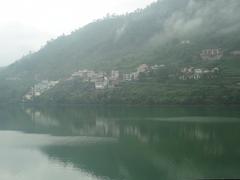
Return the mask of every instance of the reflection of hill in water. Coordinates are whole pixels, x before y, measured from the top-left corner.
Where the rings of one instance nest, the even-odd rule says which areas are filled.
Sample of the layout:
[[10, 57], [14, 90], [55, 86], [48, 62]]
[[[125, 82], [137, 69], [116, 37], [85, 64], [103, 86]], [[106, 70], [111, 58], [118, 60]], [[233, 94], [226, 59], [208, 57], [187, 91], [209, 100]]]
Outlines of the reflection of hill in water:
[[[62, 108], [39, 109], [33, 108], [18, 109], [18, 108], [7, 111], [2, 110], [1, 115], [0, 128], [6, 130], [15, 130], [34, 133], [49, 134], [56, 136], [80, 136], [113, 137], [118, 141], [110, 142], [99, 142], [87, 144], [68, 144], [48, 145], [41, 148], [41, 151], [45, 153], [50, 159], [56, 159], [61, 162], [73, 164], [74, 167], [83, 169], [92, 172], [98, 176], [103, 176], [115, 179], [157, 179], [161, 177], [166, 180], [171, 179], [182, 179], [200, 177], [240, 177], [240, 146], [237, 139], [240, 134], [239, 112], [235, 108], [231, 109], [218, 108], [214, 107], [209, 109], [199, 108], [177, 108], [173, 107], [167, 108], [110, 108], [83, 107], [73, 108], [62, 107]], [[221, 121], [217, 122], [217, 117], [221, 117]], [[228, 119], [235, 120], [229, 122]], [[205, 122], [201, 122], [203, 118]]]
[[[31, 133], [38, 133], [62, 136], [82, 135], [91, 136], [97, 136], [118, 137], [122, 132], [137, 133], [138, 129], [134, 129], [134, 125], [141, 123], [142, 121], [146, 121], [150, 124], [156, 121], [156, 123], [165, 122], [202, 122], [207, 123], [220, 122], [224, 123], [225, 122], [232, 121], [236, 123], [240, 121], [240, 114], [238, 111], [238, 107], [229, 108], [223, 107], [210, 107], [206, 108], [202, 107], [127, 107], [115, 107], [77, 106], [71, 107], [55, 107], [35, 108], [31, 107], [25, 108], [14, 107], [0, 109], [0, 127], [4, 130], [16, 130]], [[126, 122], [132, 123], [133, 127], [127, 127], [121, 130], [120, 125]]]
[[60, 160], [66, 163], [71, 163], [76, 167], [84, 169], [93, 172], [97, 175], [104, 176], [112, 178], [123, 177], [130, 179], [147, 179], [146, 175], [152, 179], [157, 179], [157, 177], [162, 177], [165, 179], [176, 179], [190, 177], [190, 178], [199, 177], [236, 177], [240, 175], [239, 171], [240, 165], [240, 147], [237, 142], [236, 138], [240, 135], [240, 128], [233, 124], [210, 124], [178, 123], [174, 124], [164, 123], [159, 124], [155, 123], [149, 125], [145, 123], [136, 124], [133, 129], [133, 124], [121, 124], [121, 129], [126, 129], [120, 135], [118, 143], [109, 143], [93, 144], [86, 146], [70, 146], [46, 147], [42, 150], [51, 158]]

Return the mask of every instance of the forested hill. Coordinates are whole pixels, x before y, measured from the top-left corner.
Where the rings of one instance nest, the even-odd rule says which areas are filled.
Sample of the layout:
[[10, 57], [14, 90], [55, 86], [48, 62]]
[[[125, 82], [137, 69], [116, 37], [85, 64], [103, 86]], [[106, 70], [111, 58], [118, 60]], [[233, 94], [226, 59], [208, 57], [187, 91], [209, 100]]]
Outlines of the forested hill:
[[[33, 81], [46, 79], [51, 80], [57, 80], [68, 77], [74, 72], [80, 69], [88, 69], [109, 71], [115, 69], [128, 72], [132, 70], [142, 63], [151, 64], [160, 64], [173, 65], [177, 67], [182, 67], [194, 65], [204, 66], [199, 55], [202, 50], [210, 48], [221, 48], [224, 52], [224, 56], [219, 65], [231, 71], [238, 72], [238, 62], [230, 63], [229, 65], [228, 59], [240, 59], [236, 56], [230, 57], [231, 52], [240, 50], [240, 10], [240, 0], [162, 0], [154, 3], [143, 9], [136, 10], [135, 12], [119, 16], [109, 16], [91, 23], [73, 32], [69, 35], [63, 35], [54, 40], [49, 41], [42, 49], [35, 53], [29, 54], [11, 65], [0, 72], [1, 85], [0, 90], [9, 94], [9, 89], [14, 89], [11, 94], [20, 94], [32, 85]], [[16, 87], [15, 83], [24, 87], [21, 93]], [[7, 79], [17, 79], [17, 81], [8, 82]], [[214, 62], [215, 66], [219, 64]]]
[[[165, 0], [154, 3], [142, 10], [138, 10], [132, 13], [120, 16], [110, 16], [92, 23], [74, 32], [67, 36], [62, 36], [54, 40], [48, 42], [40, 51], [26, 56], [10, 66], [4, 71], [11, 76], [19, 76], [23, 78], [33, 77], [34, 74], [44, 79], [60, 78], [66, 76], [79, 69], [87, 68], [96, 69], [124, 69], [133, 68], [142, 63], [160, 63], [164, 62], [173, 63], [186, 61], [199, 54], [200, 50], [208, 48], [220, 47], [227, 51], [234, 50], [240, 48], [240, 38], [239, 34], [240, 28], [240, 14], [239, 10], [240, 6], [240, 1], [236, 0], [208, 0], [204, 1], [198, 0]], [[179, 44], [185, 40], [190, 40], [192, 47], [188, 47], [188, 54], [182, 54], [186, 52]]]

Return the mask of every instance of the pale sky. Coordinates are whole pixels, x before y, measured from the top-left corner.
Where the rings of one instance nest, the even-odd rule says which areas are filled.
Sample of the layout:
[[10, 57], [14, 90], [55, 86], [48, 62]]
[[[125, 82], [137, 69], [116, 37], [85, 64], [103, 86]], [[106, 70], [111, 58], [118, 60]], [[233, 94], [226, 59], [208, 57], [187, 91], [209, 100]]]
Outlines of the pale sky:
[[46, 41], [52, 38], [55, 38], [63, 33], [68, 34], [72, 31], [87, 24], [92, 21], [103, 17], [108, 13], [113, 14], [121, 14], [133, 11], [138, 8], [142, 8], [157, 0], [0, 0], [0, 66], [6, 66], [18, 59], [30, 51], [35, 51], [45, 44]]

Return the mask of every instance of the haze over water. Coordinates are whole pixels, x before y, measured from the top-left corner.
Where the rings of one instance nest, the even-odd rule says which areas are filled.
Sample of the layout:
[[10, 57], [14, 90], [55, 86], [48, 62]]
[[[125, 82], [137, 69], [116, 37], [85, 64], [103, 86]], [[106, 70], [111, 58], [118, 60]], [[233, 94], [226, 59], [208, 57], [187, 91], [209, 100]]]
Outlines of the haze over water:
[[239, 107], [118, 107], [106, 107], [82, 106], [72, 107], [22, 107], [0, 108], [0, 180], [51, 180], [55, 179], [62, 180], [73, 180], [77, 179], [86, 180], [147, 180], [151, 179], [178, 180], [205, 178], [240, 178], [240, 147], [238, 138], [240, 134], [240, 118]]

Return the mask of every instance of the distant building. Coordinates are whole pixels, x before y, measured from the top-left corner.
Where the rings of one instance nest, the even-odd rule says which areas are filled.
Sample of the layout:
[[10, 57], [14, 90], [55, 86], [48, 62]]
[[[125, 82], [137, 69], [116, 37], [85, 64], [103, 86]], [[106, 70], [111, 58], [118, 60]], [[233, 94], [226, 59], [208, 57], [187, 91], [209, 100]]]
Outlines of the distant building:
[[180, 71], [183, 73], [192, 73], [194, 71], [194, 67], [185, 68], [187, 67], [184, 68]]
[[146, 64], [141, 64], [137, 69], [138, 74], [139, 73], [143, 73], [149, 71], [149, 66]]
[[5, 79], [8, 81], [15, 81], [22, 80], [18, 77], [9, 77]]
[[203, 70], [201, 69], [194, 69], [194, 73], [198, 74], [202, 74], [203, 72]]
[[154, 65], [149, 68], [152, 70], [157, 70], [166, 66], [163, 64], [161, 65]]
[[132, 81], [132, 75], [130, 74], [123, 74], [123, 81]]
[[31, 100], [33, 96], [32, 94], [26, 94], [24, 97], [24, 99], [29, 100]]
[[185, 40], [181, 41], [181, 44], [185, 45], [186, 44], [190, 44], [191, 43], [190, 40]]
[[197, 80], [200, 79], [202, 74], [196, 73], [194, 73], [193, 78], [193, 79]]
[[95, 89], [100, 90], [102, 90], [108, 88], [109, 81], [107, 77], [102, 78], [104, 79], [99, 79], [99, 80], [95, 82]]
[[58, 81], [52, 81], [44, 80], [40, 82], [41, 83], [36, 84], [32, 87], [31, 88], [27, 94], [23, 97], [23, 99], [28, 101], [33, 99], [34, 97], [41, 96], [43, 93], [57, 85], [60, 82]]
[[120, 76], [120, 75], [119, 71], [113, 70], [111, 73], [111, 80], [119, 80]]
[[41, 92], [37, 91], [36, 91], [34, 95], [36, 96], [40, 96], [41, 94]]
[[81, 78], [85, 76], [88, 71], [89, 70], [80, 70], [78, 71], [73, 73], [72, 76], [73, 77], [81, 77]]
[[217, 67], [214, 68], [210, 70], [208, 69], [199, 69], [199, 68], [197, 69], [193, 67], [189, 67], [191, 68], [183, 68], [181, 71], [181, 75], [179, 77], [180, 80], [188, 80], [192, 79], [196, 80], [200, 79], [204, 76], [208, 78], [213, 78], [215, 73], [217, 73], [220, 69]]
[[200, 54], [200, 55], [203, 61], [204, 60], [220, 60], [223, 56], [223, 51], [220, 49], [205, 49], [207, 50], [203, 50]]
[[134, 80], [138, 80], [139, 78], [139, 73], [137, 72], [132, 73], [130, 74], [132, 79]]
[[213, 73], [219, 72], [221, 70], [217, 67], [214, 68], [210, 71]]
[[235, 50], [237, 51], [232, 51], [230, 54], [234, 56], [240, 56], [240, 50]]
[[203, 71], [202, 69], [194, 69], [193, 79], [194, 78], [196, 80], [200, 79], [202, 77]]
[[113, 88], [117, 86], [118, 84], [119, 86], [120, 80], [120, 72], [116, 70], [113, 70], [113, 72], [112, 70], [109, 78], [109, 81], [108, 88]]
[[77, 77], [82, 79], [84, 81], [89, 81], [96, 76], [96, 73], [95, 72], [91, 70], [85, 70], [87, 69], [84, 70], [80, 70], [76, 72], [75, 71], [72, 75], [72, 78], [77, 78]]

